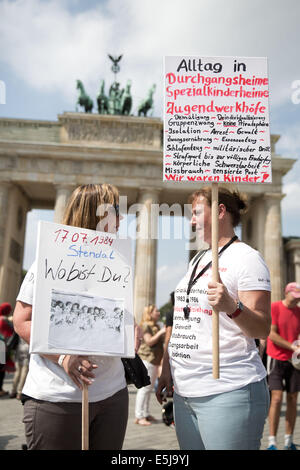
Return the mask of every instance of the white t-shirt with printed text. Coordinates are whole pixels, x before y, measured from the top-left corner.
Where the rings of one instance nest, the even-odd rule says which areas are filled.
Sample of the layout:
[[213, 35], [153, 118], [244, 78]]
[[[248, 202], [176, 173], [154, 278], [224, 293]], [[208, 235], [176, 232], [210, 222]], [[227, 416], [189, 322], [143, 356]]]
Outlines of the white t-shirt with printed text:
[[[223, 312], [219, 312], [219, 331], [220, 379], [214, 379], [212, 375], [212, 308], [207, 301], [207, 284], [212, 278], [211, 268], [207, 270], [192, 288], [189, 297], [190, 314], [189, 319], [184, 319], [183, 309], [186, 305], [186, 295], [188, 283], [194, 266], [192, 259], [187, 273], [176, 288], [172, 335], [168, 347], [175, 392], [183, 397], [202, 397], [238, 389], [248, 384], [262, 380], [267, 374], [260, 358], [254, 339], [245, 336], [236, 323]], [[221, 279], [230, 294], [234, 299], [238, 299], [238, 291], [264, 290], [271, 291], [269, 271], [260, 253], [242, 242], [237, 242], [229, 246], [219, 257], [219, 271]], [[196, 272], [196, 276], [212, 258], [211, 249], [201, 259]], [[246, 315], [245, 311], [240, 315]]]
[[[82, 392], [74, 383], [61, 366], [45, 358], [38, 354], [34, 353], [30, 355], [29, 370], [22, 393], [36, 399], [45, 400], [53, 402], [82, 402]], [[106, 399], [126, 387], [126, 383], [123, 365], [120, 358], [116, 357], [92, 356], [93, 361], [99, 366], [93, 372], [95, 376], [94, 382], [88, 387], [89, 395], [89, 401], [94, 402]], [[34, 263], [27, 273], [22, 284], [16, 300], [32, 305], [33, 303], [34, 281], [36, 274], [36, 263]]]

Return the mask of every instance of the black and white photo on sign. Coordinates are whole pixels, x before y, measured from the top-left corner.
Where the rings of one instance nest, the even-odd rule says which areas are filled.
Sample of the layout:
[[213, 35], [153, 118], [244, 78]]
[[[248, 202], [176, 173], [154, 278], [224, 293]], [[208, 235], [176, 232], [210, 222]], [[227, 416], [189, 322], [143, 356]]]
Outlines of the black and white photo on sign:
[[64, 225], [40, 221], [39, 226], [34, 287], [34, 299], [30, 345], [30, 353], [55, 354], [88, 354], [103, 356], [134, 357], [134, 318], [133, 313], [132, 258], [131, 243], [129, 239], [110, 238], [109, 243], [104, 243], [107, 234], [87, 229]]
[[75, 293], [52, 289], [51, 294], [51, 304], [49, 307], [50, 318], [49, 327], [48, 344], [50, 349], [61, 348], [74, 349], [84, 351], [94, 350], [100, 353], [109, 351], [115, 353], [122, 353], [124, 350], [124, 299], [112, 299], [96, 296], [89, 293]]

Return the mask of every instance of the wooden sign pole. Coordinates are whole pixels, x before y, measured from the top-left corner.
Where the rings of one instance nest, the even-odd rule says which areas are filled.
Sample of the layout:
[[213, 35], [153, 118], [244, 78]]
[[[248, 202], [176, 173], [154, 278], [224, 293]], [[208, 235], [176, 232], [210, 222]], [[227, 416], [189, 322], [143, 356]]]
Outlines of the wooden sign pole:
[[88, 385], [87, 385], [83, 383], [82, 396], [82, 450], [89, 450], [89, 410], [88, 391]]
[[[212, 281], [217, 283], [219, 279], [218, 266], [218, 250], [219, 228], [218, 191], [218, 183], [212, 183], [212, 204], [211, 208], [212, 222]], [[213, 379], [219, 379], [219, 313], [213, 309], [212, 318], [212, 333], [213, 355]]]

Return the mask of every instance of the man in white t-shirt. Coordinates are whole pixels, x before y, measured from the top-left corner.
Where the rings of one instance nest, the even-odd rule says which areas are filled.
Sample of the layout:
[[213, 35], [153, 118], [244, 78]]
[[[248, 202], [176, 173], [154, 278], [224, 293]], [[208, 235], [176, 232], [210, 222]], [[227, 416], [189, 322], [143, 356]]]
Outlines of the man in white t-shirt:
[[[210, 396], [212, 389], [215, 394], [237, 389], [257, 380], [261, 380], [267, 375], [259, 355], [254, 339], [244, 335], [239, 326], [224, 312], [219, 312], [219, 322], [221, 347], [220, 354], [220, 376], [218, 380], [213, 379], [211, 372], [212, 360], [211, 352], [212, 348], [212, 307], [208, 300], [207, 291], [207, 285], [211, 275], [211, 268], [202, 276], [190, 292], [190, 314], [188, 319], [184, 318], [183, 309], [186, 305], [185, 301], [188, 282], [194, 266], [192, 262], [186, 275], [177, 286], [175, 293], [175, 304], [173, 322], [173, 332], [169, 346], [170, 363], [173, 370], [174, 390], [184, 396]], [[243, 243], [234, 243], [220, 256], [219, 265], [222, 282], [226, 287], [229, 294], [233, 299], [238, 298], [238, 292], [253, 291], [270, 288], [269, 274], [265, 264], [259, 253]], [[211, 259], [211, 249], [204, 254], [197, 269], [201, 270]]]
[[[259, 253], [245, 244], [238, 241], [233, 229], [239, 223], [242, 210], [247, 206], [237, 192], [233, 193], [223, 188], [219, 188], [219, 282], [212, 282], [211, 264], [212, 256], [211, 249], [191, 261], [187, 273], [177, 286], [175, 293], [175, 303], [172, 334], [167, 352], [164, 357], [163, 368], [157, 391], [157, 399], [162, 402], [161, 393], [164, 387], [170, 388], [172, 378], [174, 385], [174, 408], [176, 432], [181, 449], [205, 449], [216, 450], [258, 449], [269, 407], [269, 395], [265, 379], [266, 371], [261, 361], [254, 339], [267, 337], [270, 327], [270, 276], [267, 266]], [[211, 239], [211, 188], [204, 188], [193, 195], [192, 205], [193, 213], [192, 222], [202, 239], [210, 245]], [[219, 322], [220, 378], [216, 380], [212, 375], [212, 309], [219, 313]]]

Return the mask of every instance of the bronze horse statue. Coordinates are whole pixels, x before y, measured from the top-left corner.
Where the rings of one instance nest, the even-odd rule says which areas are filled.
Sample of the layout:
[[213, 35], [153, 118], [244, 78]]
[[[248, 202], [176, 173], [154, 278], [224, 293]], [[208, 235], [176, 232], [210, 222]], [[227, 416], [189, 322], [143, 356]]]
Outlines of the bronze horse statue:
[[124, 91], [122, 94], [121, 103], [121, 114], [124, 115], [129, 115], [132, 107], [132, 98], [130, 90], [131, 88], [131, 82], [132, 81], [128, 80]]
[[100, 85], [100, 89], [98, 94], [97, 97], [98, 113], [101, 114], [108, 114], [109, 110], [108, 103], [108, 99], [104, 92], [105, 82], [104, 80], [101, 80]]
[[138, 116], [141, 116], [142, 114], [146, 117], [148, 111], [152, 108], [153, 104], [153, 95], [156, 88], [156, 86], [154, 83], [153, 86], [149, 89], [148, 96], [146, 99], [141, 102], [138, 108]]
[[91, 98], [85, 93], [85, 90], [83, 84], [80, 80], [77, 80], [76, 85], [76, 87], [79, 91], [79, 96], [76, 105], [76, 112], [78, 107], [77, 105], [84, 107], [85, 111], [85, 112], [89, 113], [92, 112], [93, 106], [93, 102]]

